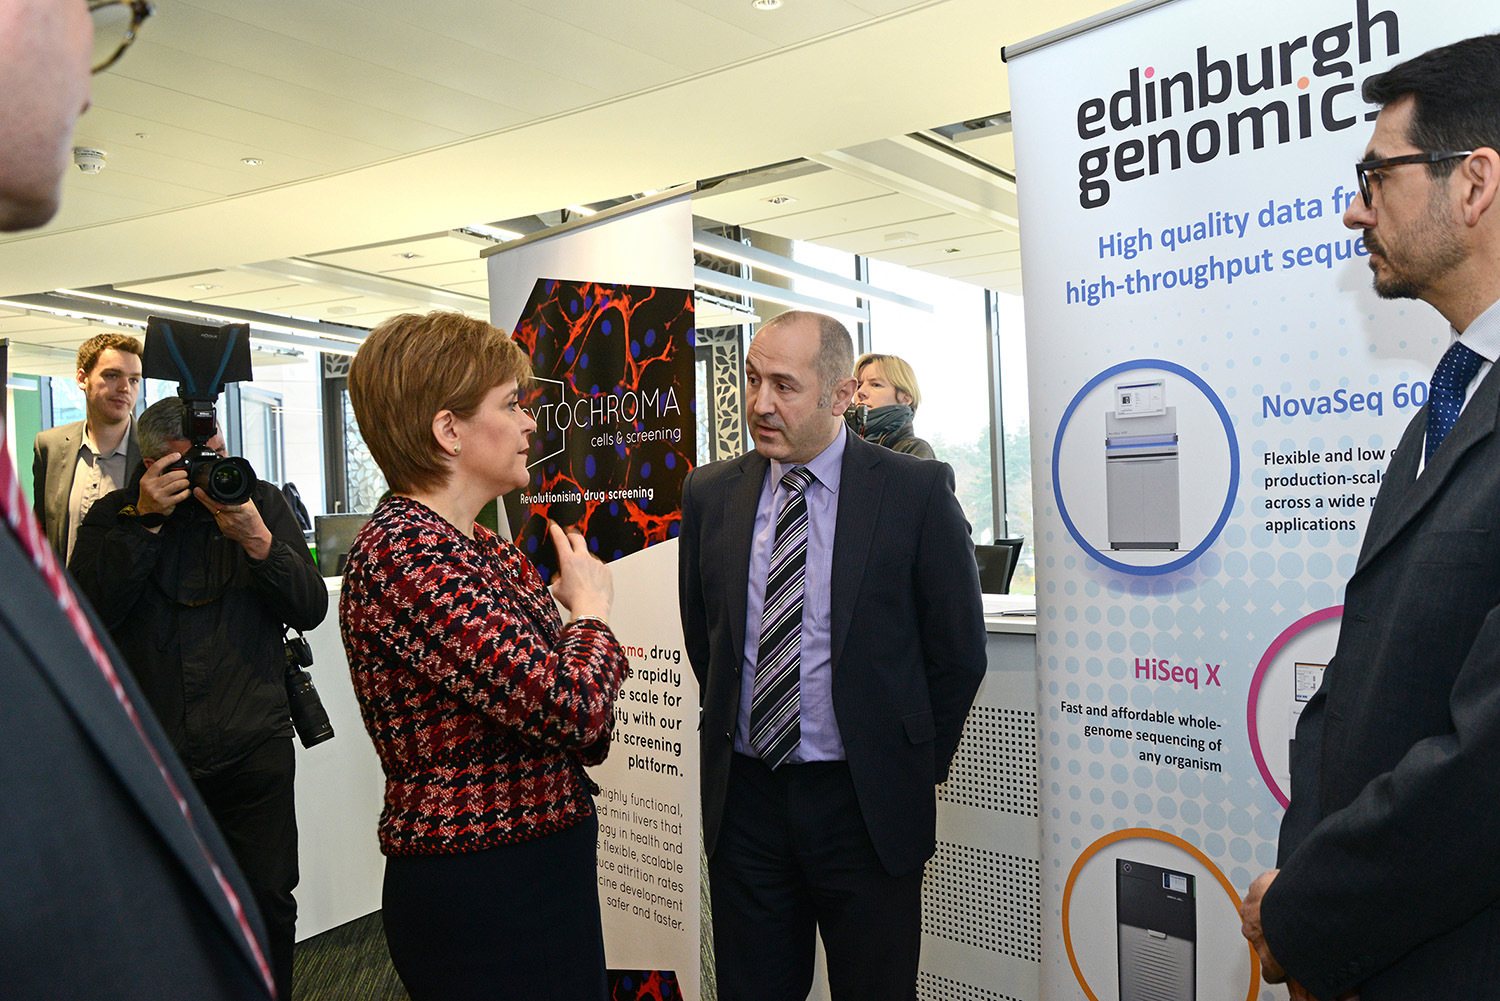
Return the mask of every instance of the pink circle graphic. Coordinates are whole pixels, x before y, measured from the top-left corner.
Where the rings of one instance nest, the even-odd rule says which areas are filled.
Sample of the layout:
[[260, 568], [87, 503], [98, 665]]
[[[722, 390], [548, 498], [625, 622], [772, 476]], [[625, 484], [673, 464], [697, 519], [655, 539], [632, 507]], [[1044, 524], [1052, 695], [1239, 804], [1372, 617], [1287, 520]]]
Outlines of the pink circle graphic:
[[1337, 605], [1318, 610], [1303, 617], [1284, 629], [1267, 649], [1260, 660], [1253, 676], [1249, 691], [1247, 711], [1247, 725], [1252, 755], [1263, 780], [1284, 809], [1289, 805], [1289, 800], [1271, 774], [1261, 747], [1258, 728], [1257, 705], [1261, 685], [1277, 655], [1293, 638], [1311, 626], [1341, 616], [1343, 605]]

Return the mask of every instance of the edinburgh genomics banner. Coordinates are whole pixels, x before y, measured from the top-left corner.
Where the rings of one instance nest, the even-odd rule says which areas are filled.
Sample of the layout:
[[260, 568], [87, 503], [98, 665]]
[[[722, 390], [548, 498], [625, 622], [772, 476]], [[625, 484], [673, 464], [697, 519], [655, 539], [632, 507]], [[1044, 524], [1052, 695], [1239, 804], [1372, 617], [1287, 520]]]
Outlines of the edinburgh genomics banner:
[[1009, 52], [1022, 225], [1037, 533], [1043, 845], [1043, 998], [1108, 1000], [1147, 997], [1208, 1001], [1285, 997], [1260, 984], [1258, 965], [1239, 933], [1238, 902], [1252, 878], [1275, 865], [1276, 837], [1288, 790], [1288, 744], [1301, 708], [1317, 688], [1338, 636], [1342, 596], [1390, 451], [1427, 393], [1426, 379], [1447, 344], [1447, 324], [1426, 304], [1376, 299], [1361, 235], [1340, 225], [1374, 119], [1357, 94], [1364, 78], [1434, 46], [1494, 28], [1495, 8], [1474, 1], [1437, 5], [1406, 0], [1270, 0], [1252, 5], [1175, 0], [1056, 42]]
[[547, 519], [580, 528], [593, 551], [611, 565], [616, 593], [611, 625], [628, 653], [634, 676], [621, 688], [611, 756], [590, 774], [602, 788], [596, 799], [599, 815], [598, 881], [613, 999], [700, 996], [699, 773], [696, 747], [698, 687], [684, 655], [677, 605], [677, 537], [682, 482], [695, 459], [691, 213], [687, 197], [675, 197], [589, 219], [584, 225], [535, 241], [499, 247], [488, 256], [492, 321], [527, 346], [537, 379], [531, 399], [541, 445], [511, 531], [546, 574], [557, 565], [544, 529]]

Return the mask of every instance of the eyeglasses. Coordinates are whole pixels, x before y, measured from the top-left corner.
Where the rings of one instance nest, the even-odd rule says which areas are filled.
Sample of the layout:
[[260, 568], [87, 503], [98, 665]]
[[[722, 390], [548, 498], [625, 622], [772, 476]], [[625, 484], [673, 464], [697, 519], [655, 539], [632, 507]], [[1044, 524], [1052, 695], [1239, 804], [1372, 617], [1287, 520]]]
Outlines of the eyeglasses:
[[116, 63], [133, 42], [142, 23], [155, 12], [149, 0], [89, 0], [88, 4], [94, 30], [92, 73], [99, 73]]
[[1355, 164], [1359, 191], [1367, 208], [1372, 206], [1372, 198], [1369, 174], [1389, 167], [1408, 164], [1431, 164], [1466, 157], [1472, 155], [1472, 150], [1464, 151], [1445, 151], [1411, 154], [1359, 162]]

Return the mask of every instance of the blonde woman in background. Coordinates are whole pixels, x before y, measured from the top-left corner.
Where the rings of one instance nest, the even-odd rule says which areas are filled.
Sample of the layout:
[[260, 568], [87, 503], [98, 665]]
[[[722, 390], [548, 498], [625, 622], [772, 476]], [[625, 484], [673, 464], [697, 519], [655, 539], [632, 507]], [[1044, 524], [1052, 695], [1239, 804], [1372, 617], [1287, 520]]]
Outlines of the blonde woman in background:
[[915, 373], [909, 363], [895, 355], [870, 353], [862, 356], [857, 360], [853, 373], [859, 384], [853, 405], [869, 407], [860, 434], [867, 440], [896, 451], [929, 459], [936, 458], [929, 442], [914, 435], [913, 421], [921, 396]]

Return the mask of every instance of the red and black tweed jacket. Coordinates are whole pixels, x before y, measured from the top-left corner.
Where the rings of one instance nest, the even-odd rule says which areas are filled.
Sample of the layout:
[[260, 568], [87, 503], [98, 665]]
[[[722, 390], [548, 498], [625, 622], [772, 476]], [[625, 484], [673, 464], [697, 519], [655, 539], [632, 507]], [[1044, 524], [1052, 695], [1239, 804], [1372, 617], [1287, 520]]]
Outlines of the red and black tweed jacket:
[[564, 627], [554, 602], [531, 563], [514, 546], [478, 525], [471, 541], [429, 508], [408, 498], [392, 496], [383, 501], [358, 536], [349, 556], [340, 603], [342, 635], [361, 712], [386, 776], [385, 804], [379, 822], [380, 847], [385, 855], [459, 853], [534, 838], [568, 827], [594, 813], [585, 765], [601, 763], [609, 749], [615, 696], [629, 672], [626, 655], [607, 626], [588, 619]]

